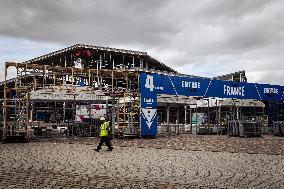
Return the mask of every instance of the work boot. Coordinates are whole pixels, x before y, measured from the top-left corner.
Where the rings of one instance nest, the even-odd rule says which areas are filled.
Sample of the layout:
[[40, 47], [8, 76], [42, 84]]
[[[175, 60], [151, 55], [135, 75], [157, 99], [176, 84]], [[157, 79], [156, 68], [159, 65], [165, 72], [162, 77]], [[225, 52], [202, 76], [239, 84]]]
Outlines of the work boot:
[[95, 149], [95, 151], [99, 152], [99, 149]]
[[111, 150], [115, 148], [112, 147], [107, 150], [108, 151], [113, 151]]

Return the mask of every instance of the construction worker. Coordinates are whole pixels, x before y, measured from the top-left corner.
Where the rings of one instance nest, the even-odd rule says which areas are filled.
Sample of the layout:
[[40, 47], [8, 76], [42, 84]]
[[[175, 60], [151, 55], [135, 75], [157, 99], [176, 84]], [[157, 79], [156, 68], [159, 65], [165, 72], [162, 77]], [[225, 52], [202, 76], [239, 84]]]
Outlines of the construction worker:
[[109, 151], [112, 151], [113, 147], [111, 145], [109, 138], [110, 125], [110, 121], [108, 121], [104, 118], [106, 117], [102, 117], [99, 119], [103, 122], [102, 123], [100, 127], [100, 136], [101, 138], [99, 143], [96, 149], [95, 150], [95, 151], [99, 152], [100, 149], [104, 142], [107, 146]]

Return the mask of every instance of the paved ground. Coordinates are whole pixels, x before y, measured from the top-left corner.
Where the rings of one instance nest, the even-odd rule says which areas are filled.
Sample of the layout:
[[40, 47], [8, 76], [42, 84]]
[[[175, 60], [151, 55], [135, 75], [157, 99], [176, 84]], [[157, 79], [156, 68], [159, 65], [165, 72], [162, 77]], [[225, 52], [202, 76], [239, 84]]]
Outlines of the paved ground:
[[109, 152], [104, 149], [98, 153], [94, 151], [98, 139], [89, 138], [85, 139], [73, 139], [59, 140], [55, 142], [33, 142], [25, 144], [0, 144], [0, 188], [119, 188], [284, 188], [284, 138], [270, 137], [245, 139], [241, 138], [231, 138], [224, 136], [195, 136], [183, 135], [164, 138], [141, 140], [114, 140], [114, 152]]

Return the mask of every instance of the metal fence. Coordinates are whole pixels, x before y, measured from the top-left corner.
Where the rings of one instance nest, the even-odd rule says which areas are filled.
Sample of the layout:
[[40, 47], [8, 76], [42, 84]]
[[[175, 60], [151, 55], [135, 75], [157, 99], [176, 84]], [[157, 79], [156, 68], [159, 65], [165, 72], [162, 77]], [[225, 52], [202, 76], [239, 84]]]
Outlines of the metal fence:
[[75, 122], [77, 123], [65, 124], [60, 124], [52, 123], [54, 124], [46, 123], [34, 124], [30, 127], [29, 132], [29, 137], [31, 140], [35, 140], [43, 138], [49, 138], [53, 139], [57, 138], [77, 136], [80, 137], [94, 137], [98, 136], [98, 124], [99, 123], [90, 125], [88, 122], [79, 123]]
[[273, 123], [273, 131], [275, 136], [284, 136], [284, 121], [277, 121]]
[[251, 121], [247, 120], [233, 120], [228, 123], [228, 135], [231, 136], [251, 137], [257, 137], [261, 136], [262, 132], [262, 122]]

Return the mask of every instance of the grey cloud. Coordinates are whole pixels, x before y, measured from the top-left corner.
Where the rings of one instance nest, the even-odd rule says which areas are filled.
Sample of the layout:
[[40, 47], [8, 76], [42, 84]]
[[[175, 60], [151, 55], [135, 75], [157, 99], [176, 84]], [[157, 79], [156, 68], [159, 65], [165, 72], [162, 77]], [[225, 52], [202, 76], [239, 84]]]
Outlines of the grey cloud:
[[[184, 73], [214, 76], [245, 69], [250, 74], [253, 80], [262, 81], [267, 81], [274, 71], [277, 70], [278, 75], [284, 74], [282, 63], [283, 57], [279, 55], [284, 51], [284, 20], [283, 13], [284, 1], [250, 0], [205, 0], [201, 1], [187, 0], [172, 0], [168, 1], [156, 0], [135, 1], [131, 0], [107, 0], [103, 1], [95, 0], [85, 0], [81, 1], [65, 0], [52, 1], [44, 0], [40, 1], [32, 0], [1, 0], [0, 6], [4, 7], [0, 13], [0, 35], [5, 36], [20, 37], [36, 41], [54, 42], [64, 46], [76, 43], [82, 43], [133, 49], [147, 51], [152, 56], [172, 67], [176, 68]], [[272, 84], [274, 79], [284, 84], [280, 77], [270, 78]]]
[[25, 37], [34, 40], [42, 40], [63, 43], [75, 43], [80, 42], [97, 44], [126, 43], [145, 43], [155, 45], [165, 42], [165, 37], [176, 32], [175, 26], [165, 20], [159, 15], [159, 10], [163, 8], [165, 4], [161, 1], [144, 1], [137, 4], [132, 1], [68, 1], [69, 0], [53, 1], [17, 1], [13, 0], [1, 2], [2, 6], [7, 8], [1, 14], [0, 22], [1, 24], [0, 33], [4, 35]]
[[203, 1], [203, 3], [199, 11], [199, 14], [205, 15], [205, 18], [214, 19], [221, 17], [228, 19], [238, 19], [248, 15], [251, 15], [260, 12], [268, 6], [270, 6], [271, 2], [272, 1], [262, 0], [256, 0], [258, 1], [252, 0], [237, 0], [239, 1], [233, 0], [218, 0], [216, 4], [216, 0], [209, 0], [207, 1]]

